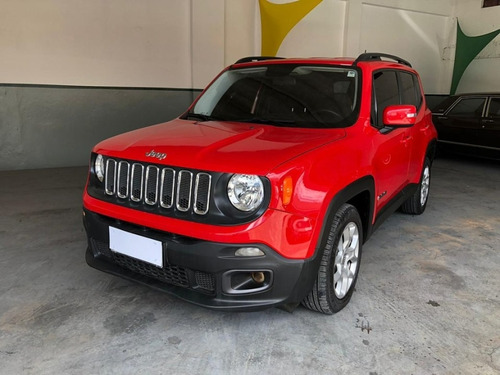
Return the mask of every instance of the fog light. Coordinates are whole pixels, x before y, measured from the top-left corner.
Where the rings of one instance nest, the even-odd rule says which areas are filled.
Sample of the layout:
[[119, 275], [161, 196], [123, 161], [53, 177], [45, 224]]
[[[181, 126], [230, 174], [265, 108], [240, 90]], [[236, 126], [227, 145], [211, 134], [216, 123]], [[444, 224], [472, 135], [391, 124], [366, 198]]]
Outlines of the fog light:
[[265, 254], [263, 251], [258, 248], [252, 247], [243, 247], [245, 248], [240, 248], [235, 252], [235, 256], [242, 257], [251, 257], [264, 256]]

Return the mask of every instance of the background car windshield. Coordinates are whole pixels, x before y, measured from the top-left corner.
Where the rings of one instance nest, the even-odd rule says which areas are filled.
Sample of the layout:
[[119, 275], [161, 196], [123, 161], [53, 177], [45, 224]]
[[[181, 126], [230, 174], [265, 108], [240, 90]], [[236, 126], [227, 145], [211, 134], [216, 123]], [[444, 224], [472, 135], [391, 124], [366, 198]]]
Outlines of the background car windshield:
[[359, 72], [353, 68], [322, 66], [278, 64], [257, 67], [232, 69], [225, 72], [208, 88], [195, 105], [191, 113], [205, 116], [212, 119], [227, 121], [253, 122], [284, 126], [307, 127], [342, 127], [352, 125], [355, 121], [359, 112]]

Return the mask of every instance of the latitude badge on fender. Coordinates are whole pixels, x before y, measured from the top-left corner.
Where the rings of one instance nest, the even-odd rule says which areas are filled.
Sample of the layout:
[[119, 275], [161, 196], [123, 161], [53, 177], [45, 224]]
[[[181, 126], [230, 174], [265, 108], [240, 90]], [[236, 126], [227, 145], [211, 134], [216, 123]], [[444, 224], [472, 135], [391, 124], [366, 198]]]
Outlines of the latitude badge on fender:
[[154, 151], [154, 149], [150, 150], [152, 151], [146, 152], [145, 156], [149, 157], [153, 157], [158, 159], [161, 160], [165, 159], [167, 156], [167, 154], [166, 153], [162, 153]]

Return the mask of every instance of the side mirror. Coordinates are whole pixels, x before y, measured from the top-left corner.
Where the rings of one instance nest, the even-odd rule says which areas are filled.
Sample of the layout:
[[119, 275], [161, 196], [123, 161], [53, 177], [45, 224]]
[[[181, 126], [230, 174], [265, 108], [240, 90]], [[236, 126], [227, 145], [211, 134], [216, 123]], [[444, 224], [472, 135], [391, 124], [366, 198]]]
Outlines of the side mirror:
[[410, 127], [416, 123], [417, 113], [417, 108], [413, 105], [393, 105], [385, 108], [383, 114], [383, 122], [385, 126], [396, 127]]

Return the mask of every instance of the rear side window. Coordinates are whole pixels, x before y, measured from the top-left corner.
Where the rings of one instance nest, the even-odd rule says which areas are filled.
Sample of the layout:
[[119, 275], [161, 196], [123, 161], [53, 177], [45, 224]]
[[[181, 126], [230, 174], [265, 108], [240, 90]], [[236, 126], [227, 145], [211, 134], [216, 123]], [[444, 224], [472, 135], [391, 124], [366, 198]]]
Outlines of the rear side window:
[[496, 98], [496, 97], [491, 99], [489, 107], [489, 111], [488, 116], [496, 118], [500, 118], [500, 97]]
[[392, 70], [382, 70], [374, 73], [373, 78], [373, 88], [374, 99], [372, 105], [372, 124], [379, 128], [383, 127], [383, 112], [386, 107], [390, 105], [397, 105], [401, 104], [414, 105], [418, 110], [422, 103], [422, 96], [418, 79], [415, 75], [408, 72]]

